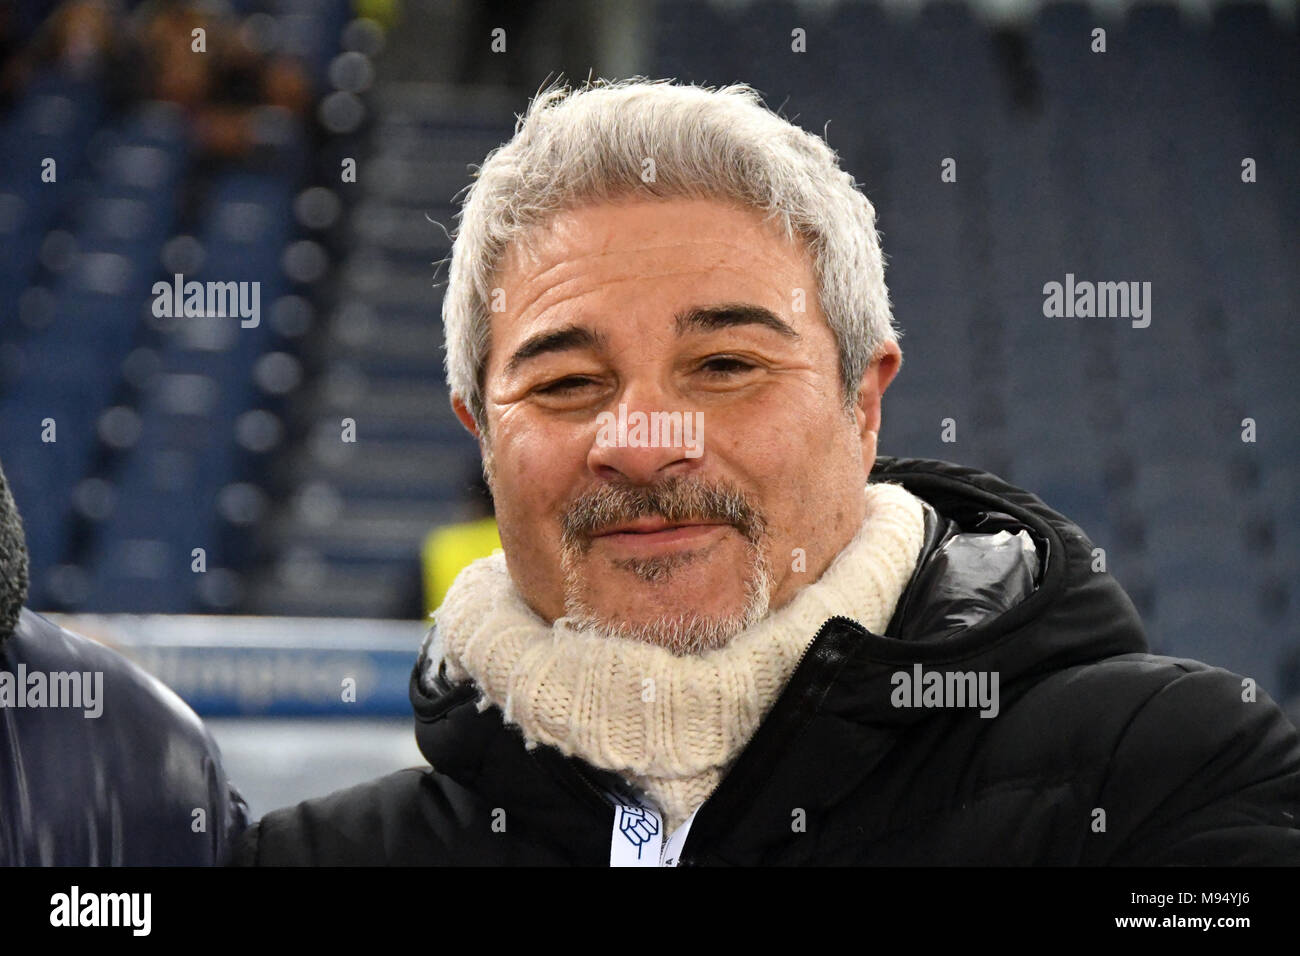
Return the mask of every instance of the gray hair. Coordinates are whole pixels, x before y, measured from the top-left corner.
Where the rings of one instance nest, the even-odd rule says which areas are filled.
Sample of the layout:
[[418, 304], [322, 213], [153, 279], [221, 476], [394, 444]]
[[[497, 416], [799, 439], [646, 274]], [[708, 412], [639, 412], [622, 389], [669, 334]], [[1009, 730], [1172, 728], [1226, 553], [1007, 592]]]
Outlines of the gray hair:
[[[598, 80], [574, 91], [558, 82], [538, 93], [518, 121], [512, 140], [490, 152], [468, 188], [459, 213], [443, 307], [448, 387], [467, 407], [483, 435], [487, 435], [483, 380], [490, 343], [490, 308], [493, 286], [505, 251], [514, 242], [526, 249], [532, 231], [560, 212], [591, 203], [633, 199], [707, 198], [736, 202], [766, 213], [789, 242], [797, 235], [806, 243], [815, 264], [819, 301], [837, 341], [846, 405], [852, 402], [863, 374], [883, 343], [896, 340], [874, 208], [826, 142], [772, 112], [753, 88], [741, 83], [717, 89], [638, 77], [616, 81]], [[651, 159], [655, 176], [642, 178]]]

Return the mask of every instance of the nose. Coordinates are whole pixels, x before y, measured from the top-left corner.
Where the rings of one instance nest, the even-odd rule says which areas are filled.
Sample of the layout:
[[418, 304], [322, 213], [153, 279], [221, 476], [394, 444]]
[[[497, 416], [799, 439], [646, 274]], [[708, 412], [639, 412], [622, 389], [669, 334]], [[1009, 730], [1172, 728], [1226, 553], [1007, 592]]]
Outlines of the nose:
[[588, 457], [588, 466], [594, 474], [605, 480], [622, 480], [636, 484], [652, 484], [667, 477], [689, 474], [701, 466], [703, 459], [703, 414], [684, 405], [674, 406], [661, 394], [635, 396], [627, 389], [620, 395], [618, 403], [600, 412]]

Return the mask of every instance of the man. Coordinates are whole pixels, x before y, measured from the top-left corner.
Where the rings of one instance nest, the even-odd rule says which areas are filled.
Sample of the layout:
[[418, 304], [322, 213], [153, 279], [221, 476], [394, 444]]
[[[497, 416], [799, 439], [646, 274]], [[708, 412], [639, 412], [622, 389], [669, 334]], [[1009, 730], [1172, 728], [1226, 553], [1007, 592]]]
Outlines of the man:
[[28, 581], [28, 560], [22, 525], [4, 475], [0, 470], [0, 866], [203, 866], [224, 863], [235, 835], [247, 825], [247, 806], [226, 780], [217, 746], [194, 712], [164, 685], [112, 650], [63, 629], [24, 607]]
[[1300, 739], [1272, 701], [1240, 677], [1199, 663], [1149, 656], [1135, 608], [1111, 576], [1092, 570], [1091, 543], [1071, 521], [991, 475], [937, 461], [876, 458], [882, 397], [900, 366], [872, 208], [823, 142], [765, 110], [752, 91], [631, 81], [539, 95], [508, 144], [488, 157], [464, 202], [444, 304], [449, 382], [457, 415], [480, 442], [505, 552], [469, 565], [449, 590], [410, 682], [419, 744], [432, 764], [271, 814], [242, 837], [238, 860], [257, 864], [1127, 864], [1300, 862]]

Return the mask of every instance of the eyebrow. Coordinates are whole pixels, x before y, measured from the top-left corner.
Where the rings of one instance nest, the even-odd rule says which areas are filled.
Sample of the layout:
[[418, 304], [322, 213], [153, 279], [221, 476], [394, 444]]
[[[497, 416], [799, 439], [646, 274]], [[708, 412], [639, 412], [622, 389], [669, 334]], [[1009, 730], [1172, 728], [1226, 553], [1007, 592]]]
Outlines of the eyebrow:
[[675, 318], [677, 333], [681, 335], [691, 331], [711, 331], [745, 325], [759, 325], [771, 329], [788, 338], [799, 339], [799, 335], [790, 325], [771, 311], [761, 306], [745, 304], [727, 304], [717, 306], [689, 308], [677, 314]]
[[[710, 331], [747, 325], [757, 325], [771, 329], [788, 338], [799, 339], [799, 335], [791, 326], [771, 311], [761, 306], [745, 304], [727, 304], [716, 306], [692, 307], [681, 311], [675, 317], [675, 325], [678, 336], [693, 331]], [[599, 349], [605, 345], [605, 337], [600, 333], [582, 325], [569, 325], [562, 328], [539, 333], [526, 340], [512, 355], [507, 364], [506, 373], [512, 374], [528, 361], [545, 354], [582, 349]]]
[[570, 325], [559, 329], [540, 333], [529, 338], [513, 353], [507, 365], [507, 373], [514, 373], [525, 362], [544, 354], [585, 348], [596, 349], [604, 345], [604, 337], [591, 329], [576, 325]]

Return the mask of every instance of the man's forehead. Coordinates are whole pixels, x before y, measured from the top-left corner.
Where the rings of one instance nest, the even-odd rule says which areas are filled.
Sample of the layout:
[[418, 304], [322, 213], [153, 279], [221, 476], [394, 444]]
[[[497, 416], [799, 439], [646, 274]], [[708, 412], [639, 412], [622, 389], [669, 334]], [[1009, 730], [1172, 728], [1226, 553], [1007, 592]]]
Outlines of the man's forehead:
[[808, 263], [803, 243], [787, 241], [757, 210], [711, 199], [678, 199], [655, 201], [621, 201], [586, 205], [561, 211], [523, 233], [507, 247], [501, 261], [500, 278], [520, 282], [545, 281], [551, 274], [593, 269], [612, 274], [637, 274], [655, 265], [681, 265], [683, 259], [698, 265], [724, 261], [743, 268], [749, 262], [764, 272], [787, 264], [793, 271]]

